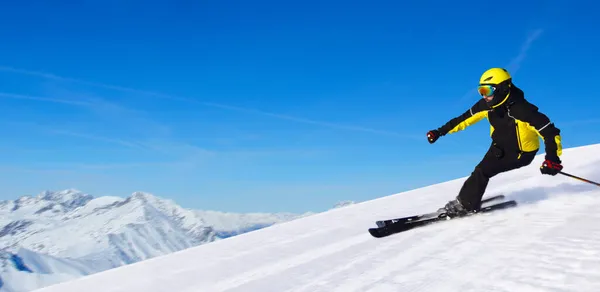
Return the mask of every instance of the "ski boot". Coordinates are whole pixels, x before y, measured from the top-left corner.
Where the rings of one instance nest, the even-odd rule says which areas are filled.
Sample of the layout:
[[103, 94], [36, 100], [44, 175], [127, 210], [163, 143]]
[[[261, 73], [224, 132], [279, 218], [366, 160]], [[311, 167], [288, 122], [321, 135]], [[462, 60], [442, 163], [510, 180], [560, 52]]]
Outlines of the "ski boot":
[[455, 199], [450, 201], [443, 207], [438, 210], [438, 212], [443, 214], [451, 219], [453, 218], [467, 215], [469, 212], [462, 204], [458, 199], [458, 198]]

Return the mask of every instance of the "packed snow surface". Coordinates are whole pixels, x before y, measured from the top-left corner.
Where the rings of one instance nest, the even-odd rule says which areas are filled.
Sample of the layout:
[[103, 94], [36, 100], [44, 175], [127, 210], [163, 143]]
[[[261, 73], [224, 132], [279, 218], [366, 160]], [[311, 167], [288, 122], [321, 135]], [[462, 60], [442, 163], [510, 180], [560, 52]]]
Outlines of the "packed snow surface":
[[[408, 215], [437, 209], [458, 192], [464, 178], [347, 206], [159, 257], [44, 288], [38, 292], [128, 292], [137, 291], [152, 292], [175, 291], [179, 292], [218, 291], [303, 291], [307, 292], [398, 291], [600, 291], [600, 188], [562, 175], [552, 176], [541, 175], [539, 169], [543, 157], [539, 155], [532, 165], [494, 178], [489, 185], [487, 196], [501, 193], [520, 202], [519, 207], [441, 223], [380, 239], [373, 238], [366, 232], [378, 219]], [[600, 144], [586, 147], [566, 149], [562, 158], [566, 172], [600, 181]]]

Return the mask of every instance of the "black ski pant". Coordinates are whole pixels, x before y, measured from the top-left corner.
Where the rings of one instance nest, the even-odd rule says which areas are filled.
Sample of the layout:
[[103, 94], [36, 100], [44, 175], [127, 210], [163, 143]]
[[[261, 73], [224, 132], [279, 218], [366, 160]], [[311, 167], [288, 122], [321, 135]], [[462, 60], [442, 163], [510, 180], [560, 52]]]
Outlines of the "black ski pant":
[[487, 187], [489, 180], [496, 175], [504, 172], [520, 168], [529, 165], [535, 157], [538, 151], [526, 152], [521, 152], [521, 156], [517, 151], [505, 151], [493, 142], [483, 158], [474, 169], [471, 174], [464, 183], [458, 195], [458, 199], [466, 209], [471, 210], [479, 209], [481, 205], [481, 201]]

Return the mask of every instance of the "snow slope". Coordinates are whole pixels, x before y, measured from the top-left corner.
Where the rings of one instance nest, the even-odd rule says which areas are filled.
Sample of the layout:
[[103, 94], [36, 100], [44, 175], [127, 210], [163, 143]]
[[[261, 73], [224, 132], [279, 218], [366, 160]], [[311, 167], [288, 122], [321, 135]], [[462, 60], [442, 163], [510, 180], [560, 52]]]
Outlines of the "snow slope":
[[[38, 290], [42, 292], [117, 292], [142, 291], [149, 292], [176, 291], [180, 292], [211, 291], [303, 291], [307, 292], [402, 291], [600, 291], [600, 196], [600, 188], [560, 175], [554, 177], [541, 175], [538, 168], [543, 158], [539, 156], [531, 166], [509, 173], [501, 174], [491, 181], [487, 195], [502, 193], [521, 202], [519, 207], [463, 219], [453, 220], [380, 239], [372, 238], [366, 231], [378, 219], [430, 211], [438, 208], [455, 195], [463, 182], [463, 178], [370, 201], [350, 205], [171, 254]], [[563, 160], [566, 172], [600, 181], [600, 144], [564, 150]]]
[[13, 201], [0, 201], [0, 292], [23, 292], [117, 267], [145, 260], [236, 235], [307, 215], [257, 213], [243, 214], [184, 209], [171, 200], [162, 199], [146, 193], [137, 192], [126, 198], [112, 197], [94, 197], [72, 189], [59, 192], [46, 191], [37, 196], [25, 196]]

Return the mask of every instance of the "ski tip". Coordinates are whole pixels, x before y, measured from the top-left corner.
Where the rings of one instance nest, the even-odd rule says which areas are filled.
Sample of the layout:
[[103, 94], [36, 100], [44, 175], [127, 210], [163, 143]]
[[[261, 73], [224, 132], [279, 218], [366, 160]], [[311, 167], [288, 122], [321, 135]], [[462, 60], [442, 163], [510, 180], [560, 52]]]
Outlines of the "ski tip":
[[369, 228], [368, 231], [370, 234], [372, 236], [376, 238], [381, 238], [386, 236], [387, 235], [384, 231], [383, 233], [381, 228]]

